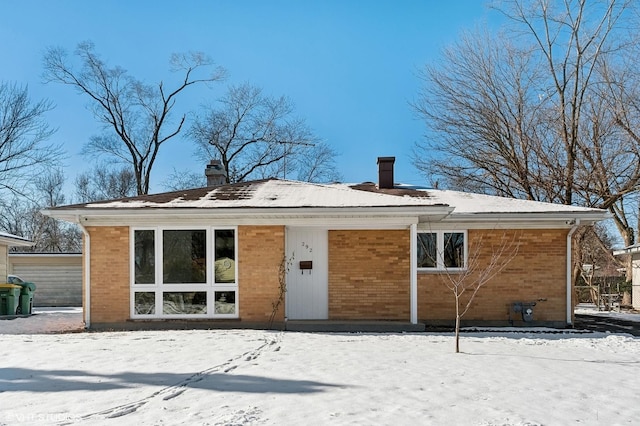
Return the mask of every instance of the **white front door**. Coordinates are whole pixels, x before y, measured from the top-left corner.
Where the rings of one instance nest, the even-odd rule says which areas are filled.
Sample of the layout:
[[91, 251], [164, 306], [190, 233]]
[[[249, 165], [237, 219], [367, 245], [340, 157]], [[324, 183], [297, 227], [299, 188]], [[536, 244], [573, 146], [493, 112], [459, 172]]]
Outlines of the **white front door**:
[[297, 320], [307, 319], [308, 320], [315, 319], [319, 320], [328, 319], [328, 233], [327, 229], [288, 227], [287, 232], [287, 260], [289, 264], [287, 275], [286, 309], [288, 319]]

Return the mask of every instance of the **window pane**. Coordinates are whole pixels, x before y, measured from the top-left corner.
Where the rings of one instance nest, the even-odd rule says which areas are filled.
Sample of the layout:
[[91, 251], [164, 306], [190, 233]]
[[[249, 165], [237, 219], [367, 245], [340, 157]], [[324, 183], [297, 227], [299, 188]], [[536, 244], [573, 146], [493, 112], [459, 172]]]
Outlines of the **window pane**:
[[202, 230], [165, 230], [163, 233], [163, 283], [206, 283], [206, 231]]
[[224, 291], [220, 292], [216, 291], [215, 294], [215, 314], [236, 314], [235, 295], [235, 291]]
[[155, 292], [136, 292], [134, 297], [135, 309], [135, 313], [141, 315], [146, 315], [155, 314]]
[[417, 263], [417, 268], [435, 268], [437, 265], [437, 249], [436, 245], [437, 241], [437, 233], [418, 233], [417, 254], [418, 258]]
[[151, 284], [155, 283], [155, 232], [152, 230], [137, 230], [134, 232], [135, 282], [137, 284]]
[[464, 267], [464, 233], [444, 233], [444, 267], [451, 267], [460, 268]]
[[231, 283], [235, 282], [235, 230], [215, 230], [215, 283]]
[[167, 315], [182, 314], [207, 314], [206, 292], [163, 292], [163, 314]]

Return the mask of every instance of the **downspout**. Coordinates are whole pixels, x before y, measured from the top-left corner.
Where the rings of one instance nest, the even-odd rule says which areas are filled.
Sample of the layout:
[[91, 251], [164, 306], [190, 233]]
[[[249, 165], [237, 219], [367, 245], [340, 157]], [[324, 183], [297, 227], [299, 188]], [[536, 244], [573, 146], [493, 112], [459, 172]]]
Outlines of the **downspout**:
[[85, 328], [90, 328], [90, 304], [91, 300], [90, 293], [91, 272], [90, 267], [90, 234], [82, 224], [81, 221], [80, 216], [77, 216], [77, 221], [84, 235], [84, 248], [83, 253], [84, 269], [83, 284], [85, 292], [84, 293], [84, 316]]
[[410, 318], [411, 324], [418, 324], [417, 313], [417, 224], [410, 224]]
[[580, 219], [574, 219], [570, 230], [567, 236], [567, 241], [566, 248], [567, 246], [566, 263], [566, 319], [567, 325], [572, 325], [573, 308], [572, 301], [573, 280], [572, 249], [572, 237], [574, 233], [580, 225]]

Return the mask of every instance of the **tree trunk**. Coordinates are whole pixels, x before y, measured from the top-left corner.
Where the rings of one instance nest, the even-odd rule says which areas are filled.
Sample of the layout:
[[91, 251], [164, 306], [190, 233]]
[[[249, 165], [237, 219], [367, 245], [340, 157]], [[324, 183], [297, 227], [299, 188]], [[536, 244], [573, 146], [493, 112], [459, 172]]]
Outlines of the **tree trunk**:
[[460, 352], [459, 348], [460, 330], [460, 312], [459, 303], [460, 303], [459, 299], [459, 295], [456, 295], [455, 300], [456, 298], [456, 312], [455, 333], [455, 352], [458, 353]]

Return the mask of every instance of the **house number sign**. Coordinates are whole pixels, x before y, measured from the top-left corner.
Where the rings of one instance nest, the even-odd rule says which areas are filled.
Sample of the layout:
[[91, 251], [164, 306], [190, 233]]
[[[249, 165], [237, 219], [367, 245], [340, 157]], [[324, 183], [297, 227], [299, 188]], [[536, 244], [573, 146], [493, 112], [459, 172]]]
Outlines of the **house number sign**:
[[[302, 274], [304, 274], [304, 271], [307, 270], [311, 273], [312, 265], [312, 261], [308, 260], [310, 261], [300, 261], [299, 263], [299, 267], [301, 271]], [[307, 251], [308, 253], [312, 253], [313, 251], [312, 247], [307, 243], [303, 242], [301, 243], [303, 250]]]

